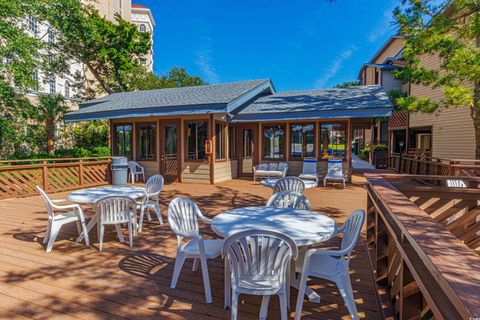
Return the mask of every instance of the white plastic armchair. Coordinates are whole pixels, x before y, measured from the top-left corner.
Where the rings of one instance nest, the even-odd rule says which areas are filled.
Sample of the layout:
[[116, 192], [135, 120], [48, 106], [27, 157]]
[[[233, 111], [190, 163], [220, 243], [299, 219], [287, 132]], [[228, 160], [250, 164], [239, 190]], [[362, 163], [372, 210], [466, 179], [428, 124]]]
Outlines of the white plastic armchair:
[[133, 236], [137, 227], [136, 220], [136, 204], [134, 200], [128, 197], [122, 196], [109, 196], [98, 200], [95, 204], [95, 208], [97, 216], [97, 228], [99, 243], [99, 250], [102, 251], [103, 247], [103, 242], [105, 227], [107, 225], [115, 225], [120, 238], [121, 229], [120, 228], [122, 224], [127, 224], [129, 235], [129, 244], [131, 248], [133, 245]]
[[281, 208], [290, 208], [311, 211], [311, 206], [309, 200], [303, 195], [298, 193], [287, 191], [279, 192], [271, 196], [267, 203], [267, 206], [271, 206]]
[[342, 182], [342, 185], [344, 189], [346, 180], [344, 175], [343, 174], [343, 161], [339, 159], [329, 159], [328, 162], [328, 167], [326, 177], [325, 175], [323, 182], [325, 188], [327, 182], [330, 181], [338, 181]]
[[315, 158], [305, 158], [303, 162], [302, 172], [299, 176], [300, 179], [310, 180], [314, 180], [317, 184], [318, 186], [319, 177], [317, 171], [317, 159]]
[[281, 320], [288, 319], [288, 306], [290, 263], [292, 259], [297, 260], [298, 250], [296, 245], [292, 239], [285, 235], [274, 231], [264, 230], [251, 230], [234, 234], [225, 240], [222, 251], [222, 256], [225, 260], [225, 307], [231, 307], [231, 320], [237, 319], [238, 305], [238, 298], [240, 294], [263, 295], [259, 319], [266, 319], [268, 311], [269, 300], [271, 295], [278, 295], [280, 302]]
[[[86, 245], [89, 245], [88, 231], [86, 226], [85, 217], [81, 208], [78, 204], [58, 205], [54, 203], [66, 202], [68, 200], [51, 200], [45, 192], [38, 186], [36, 186], [45, 204], [48, 215], [48, 224], [45, 232], [45, 236], [43, 240], [43, 244], [47, 244], [46, 252], [50, 252], [62, 226], [69, 223], [74, 222], [76, 223], [78, 233], [84, 232], [85, 237], [84, 237]], [[55, 211], [62, 211], [56, 214]]]
[[343, 233], [340, 249], [336, 250], [331, 250], [311, 249], [306, 252], [302, 269], [297, 267], [296, 272], [301, 272], [300, 282], [295, 315], [295, 319], [299, 320], [301, 316], [307, 279], [309, 277], [317, 277], [335, 282], [353, 319], [359, 319], [355, 302], [349, 274], [349, 265], [351, 254], [355, 246], [365, 219], [365, 210], [356, 210], [350, 214], [343, 226], [339, 228], [337, 233]]
[[291, 191], [289, 192], [303, 193], [305, 188], [305, 183], [300, 179], [296, 177], [286, 177], [278, 180], [275, 184], [274, 188], [274, 192]]
[[134, 161], [129, 161], [128, 164], [129, 173], [131, 182], [132, 184], [134, 183], [138, 180], [137, 177], [137, 176], [141, 175], [143, 179], [143, 181], [145, 181], [145, 177], [144, 168]]
[[164, 182], [164, 178], [160, 174], [156, 174], [148, 179], [145, 185], [146, 196], [143, 199], [141, 203], [137, 203], [137, 206], [140, 206], [139, 233], [142, 231], [143, 222], [145, 214], [146, 214], [149, 221], [151, 221], [150, 212], [152, 208], [155, 212], [160, 224], [163, 224], [163, 220], [160, 209], [159, 200], [159, 195], [163, 188]]
[[[203, 216], [197, 205], [191, 199], [181, 198], [176, 198], [171, 201], [168, 207], [168, 219], [171, 229], [177, 236], [177, 240], [178, 244], [173, 275], [171, 282], [171, 288], [175, 288], [183, 265], [187, 258], [194, 258], [193, 271], [196, 271], [198, 264], [198, 260], [200, 260], [204, 284], [206, 302], [211, 304], [212, 300], [208, 270], [207, 259], [213, 259], [220, 256], [223, 240], [204, 240], [199, 231], [198, 219], [210, 225], [212, 220]], [[190, 239], [186, 242], [182, 242], [184, 238]]]

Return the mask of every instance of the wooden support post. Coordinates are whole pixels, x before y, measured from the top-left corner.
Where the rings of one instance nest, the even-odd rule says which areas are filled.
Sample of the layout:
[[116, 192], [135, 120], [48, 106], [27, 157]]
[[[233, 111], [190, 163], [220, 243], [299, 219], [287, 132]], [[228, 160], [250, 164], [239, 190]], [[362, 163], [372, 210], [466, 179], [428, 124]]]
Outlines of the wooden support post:
[[43, 188], [47, 193], [48, 189], [48, 171], [47, 162], [48, 161], [44, 160], [42, 162], [42, 186]]
[[180, 183], [183, 183], [183, 173], [185, 157], [185, 136], [184, 121], [182, 118], [180, 121], [179, 135], [180, 137], [180, 142], [179, 147], [177, 153], [178, 151], [179, 162], [178, 179]]
[[346, 144], [347, 142], [346, 148], [346, 152], [348, 168], [348, 175], [347, 179], [351, 182], [352, 174], [352, 136], [353, 132], [352, 121], [351, 119], [348, 119], [347, 124], [347, 135]]
[[210, 135], [211, 147], [210, 164], [210, 183], [213, 184], [215, 183], [215, 148], [216, 150], [215, 143], [215, 123], [214, 114], [210, 114], [209, 122], [210, 126]]
[[84, 170], [83, 161], [81, 158], [79, 161], [79, 185], [80, 187], [83, 186], [84, 182]]

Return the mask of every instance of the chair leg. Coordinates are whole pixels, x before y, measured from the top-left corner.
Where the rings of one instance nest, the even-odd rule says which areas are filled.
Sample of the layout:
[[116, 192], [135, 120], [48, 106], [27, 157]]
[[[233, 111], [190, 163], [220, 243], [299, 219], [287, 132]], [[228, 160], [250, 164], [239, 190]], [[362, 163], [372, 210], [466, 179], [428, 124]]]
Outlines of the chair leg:
[[156, 203], [154, 209], [157, 215], [157, 217], [161, 225], [163, 225], [163, 218], [161, 214], [160, 207], [158, 203]]
[[231, 320], [237, 320], [238, 312], [238, 300], [239, 296], [237, 292], [233, 292], [232, 294], [231, 309]]
[[198, 267], [198, 260], [196, 257], [193, 262], [192, 271], [195, 272], [197, 271]]
[[229, 307], [231, 307], [231, 279], [230, 266], [227, 258], [225, 258], [224, 263], [224, 279], [225, 283], [224, 290], [224, 307], [225, 309]]
[[300, 279], [298, 290], [298, 294], [295, 312], [295, 320], [300, 320], [302, 311], [304, 298], [306, 286], [307, 284], [307, 276], [306, 272], [304, 275], [302, 272]]
[[146, 209], [144, 205], [142, 205], [140, 212], [139, 226], [138, 229], [139, 232], [142, 232], [143, 223], [145, 212]]
[[150, 223], [152, 220], [150, 213], [150, 208], [147, 208], [146, 213], [147, 218]]
[[175, 288], [181, 271], [183, 264], [185, 260], [183, 253], [177, 253], [177, 257], [176, 255], [174, 270], [171, 282], [171, 286], [169, 286], [173, 289]]
[[99, 251], [102, 251], [103, 247], [103, 240], [105, 228], [106, 227], [102, 224], [100, 224], [99, 227]]
[[359, 319], [352, 288], [350, 278], [348, 274], [344, 275], [342, 275], [338, 277], [335, 281], [347, 307], [351, 316], [353, 320]]
[[285, 293], [283, 293], [278, 295], [279, 297], [280, 302], [281, 320], [287, 320], [288, 318], [288, 312], [287, 301], [287, 297]]
[[130, 221], [128, 224], [129, 241], [130, 248], [131, 247], [133, 247], [133, 227], [134, 229], [133, 224], [134, 224], [133, 221]]
[[85, 243], [88, 247], [90, 244], [88, 232], [88, 229], [85, 221], [83, 221], [82, 220], [81, 225], [83, 231]]
[[51, 228], [51, 224], [52, 224], [49, 220], [47, 227], [45, 231], [45, 233], [42, 243], [45, 244], [47, 243], [50, 236]]
[[50, 229], [51, 228], [48, 241], [46, 252], [51, 252], [54, 243], [57, 237], [62, 225], [60, 224], [55, 224], [53, 221], [51, 225]]
[[212, 299], [211, 292], [209, 277], [208, 270], [207, 260], [205, 256], [201, 256], [200, 258], [202, 273], [204, 284], [205, 291], [206, 303], [212, 303]]
[[270, 298], [271, 297], [267, 295], [262, 297], [262, 301], [261, 303], [259, 319], [264, 320], [267, 318], [268, 313], [268, 309]]

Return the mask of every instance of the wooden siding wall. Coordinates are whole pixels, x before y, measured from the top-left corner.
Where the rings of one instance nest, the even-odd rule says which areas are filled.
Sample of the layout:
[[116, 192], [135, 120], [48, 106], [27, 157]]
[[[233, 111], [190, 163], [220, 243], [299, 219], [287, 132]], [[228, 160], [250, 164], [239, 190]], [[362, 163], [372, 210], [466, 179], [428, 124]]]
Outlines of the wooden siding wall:
[[231, 180], [235, 178], [237, 178], [238, 174], [238, 161], [236, 160], [233, 160], [229, 161], [215, 162], [215, 183]]
[[[433, 114], [417, 113], [410, 114], [410, 128], [432, 127], [432, 156], [436, 158], [445, 158], [450, 159], [454, 158], [475, 159], [475, 138], [473, 121], [470, 116], [470, 111], [468, 106], [459, 108], [449, 108]], [[411, 95], [417, 97], [429, 97], [437, 102], [442, 98], [442, 88], [432, 89], [424, 86], [411, 84]], [[423, 66], [428, 69], [437, 70], [440, 66], [440, 58], [436, 56], [422, 56], [420, 60]]]
[[189, 162], [185, 161], [183, 165], [182, 172], [183, 182], [190, 183], [201, 183], [210, 184], [210, 165], [208, 161], [202, 162]]

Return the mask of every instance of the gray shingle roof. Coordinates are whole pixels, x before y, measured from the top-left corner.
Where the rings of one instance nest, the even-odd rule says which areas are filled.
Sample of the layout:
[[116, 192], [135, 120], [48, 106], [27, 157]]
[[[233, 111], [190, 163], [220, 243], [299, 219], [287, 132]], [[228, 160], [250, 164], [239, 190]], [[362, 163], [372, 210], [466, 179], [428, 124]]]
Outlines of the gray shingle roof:
[[291, 119], [314, 118], [356, 117], [387, 116], [391, 113], [393, 106], [385, 92], [380, 86], [356, 86], [354, 87], [284, 92], [280, 92], [260, 98], [243, 108], [233, 112], [233, 121], [277, 120]]
[[252, 80], [200, 86], [172, 88], [130, 92], [117, 93], [89, 101], [80, 104], [80, 109], [66, 115], [66, 120], [84, 120], [98, 118], [104, 118], [125, 117], [127, 114], [133, 116], [141, 116], [171, 114], [177, 113], [189, 114], [193, 114], [213, 112], [229, 112], [229, 105], [256, 90], [263, 90], [268, 87], [273, 91], [270, 79], [260, 79], [258, 80]]

